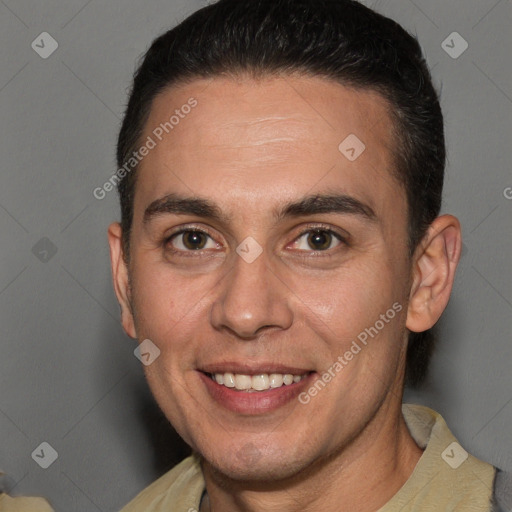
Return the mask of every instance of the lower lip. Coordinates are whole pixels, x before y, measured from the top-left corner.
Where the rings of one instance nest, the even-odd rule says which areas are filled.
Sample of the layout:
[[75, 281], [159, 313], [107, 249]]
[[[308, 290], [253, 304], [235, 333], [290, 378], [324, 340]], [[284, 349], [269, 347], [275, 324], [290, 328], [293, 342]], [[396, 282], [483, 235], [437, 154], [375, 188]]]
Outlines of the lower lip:
[[299, 382], [263, 391], [246, 392], [237, 390], [219, 384], [209, 376], [199, 371], [198, 373], [201, 379], [204, 383], [211, 397], [222, 406], [233, 412], [248, 415], [257, 415], [270, 412], [276, 410], [297, 398], [300, 393], [309, 386], [312, 379], [314, 378], [315, 372], [310, 373]]

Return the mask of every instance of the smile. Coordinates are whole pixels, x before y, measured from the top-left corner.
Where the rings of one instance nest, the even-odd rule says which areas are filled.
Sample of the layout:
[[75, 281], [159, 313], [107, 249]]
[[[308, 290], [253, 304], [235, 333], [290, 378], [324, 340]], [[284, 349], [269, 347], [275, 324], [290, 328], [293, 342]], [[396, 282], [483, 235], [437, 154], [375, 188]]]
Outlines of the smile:
[[311, 383], [318, 375], [315, 371], [308, 371], [302, 368], [277, 368], [272, 365], [261, 365], [259, 369], [233, 365], [224, 364], [209, 368], [205, 368], [197, 372], [198, 377], [202, 381], [208, 396], [219, 406], [234, 413], [251, 416], [269, 413], [287, 405], [292, 405], [299, 394], [309, 387]]
[[307, 374], [298, 375], [274, 373], [268, 374], [264, 373], [255, 375], [251, 375], [227, 372], [221, 373], [208, 374], [217, 384], [240, 391], [251, 392], [265, 391], [270, 389], [274, 389], [300, 382]]

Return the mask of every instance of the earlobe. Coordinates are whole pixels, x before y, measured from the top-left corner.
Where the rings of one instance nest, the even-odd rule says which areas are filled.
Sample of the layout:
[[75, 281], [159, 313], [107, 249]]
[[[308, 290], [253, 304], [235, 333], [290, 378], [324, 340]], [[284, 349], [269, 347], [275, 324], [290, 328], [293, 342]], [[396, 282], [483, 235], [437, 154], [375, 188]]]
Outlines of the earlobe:
[[122, 230], [119, 223], [112, 223], [108, 229], [108, 238], [110, 250], [111, 267], [113, 280], [114, 289], [121, 308], [121, 320], [124, 330], [131, 338], [137, 338], [136, 333], [131, 303], [127, 265], [123, 256], [122, 235]]
[[415, 332], [421, 332], [430, 328], [437, 322], [448, 303], [453, 285], [455, 274], [461, 251], [461, 234], [460, 223], [454, 216], [444, 215], [439, 217], [432, 223], [414, 255], [413, 274], [406, 325], [409, 330]]

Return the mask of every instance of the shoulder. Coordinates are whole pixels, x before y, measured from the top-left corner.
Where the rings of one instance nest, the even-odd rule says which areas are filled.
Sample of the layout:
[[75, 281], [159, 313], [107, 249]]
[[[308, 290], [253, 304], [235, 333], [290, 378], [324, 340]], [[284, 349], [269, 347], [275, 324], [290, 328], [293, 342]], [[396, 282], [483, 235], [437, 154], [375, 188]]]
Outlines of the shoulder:
[[411, 435], [419, 447], [423, 449], [423, 454], [409, 478], [400, 490], [380, 512], [400, 510], [404, 512], [412, 512], [418, 510], [436, 510], [465, 511], [469, 510], [490, 511], [491, 507], [495, 469], [492, 465], [478, 459], [466, 451], [451, 432], [441, 415], [428, 407], [409, 404], [404, 404], [402, 408], [404, 418]]
[[50, 506], [47, 501], [41, 498], [21, 497], [14, 498], [2, 493], [0, 496], [0, 510], [3, 512], [53, 512], [53, 510]]
[[205, 487], [205, 483], [202, 473], [198, 456], [194, 454], [188, 457], [141, 492], [128, 504], [123, 508], [121, 512], [138, 512], [143, 509], [146, 512], [157, 512], [171, 510], [182, 510], [186, 511], [192, 509], [198, 510], [202, 493]]

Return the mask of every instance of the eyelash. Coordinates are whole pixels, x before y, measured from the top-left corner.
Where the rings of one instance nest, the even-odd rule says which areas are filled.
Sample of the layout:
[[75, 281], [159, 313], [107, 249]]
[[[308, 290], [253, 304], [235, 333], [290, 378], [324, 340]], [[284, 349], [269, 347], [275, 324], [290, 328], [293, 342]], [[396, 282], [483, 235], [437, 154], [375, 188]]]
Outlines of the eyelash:
[[[188, 250], [176, 249], [172, 247], [171, 242], [174, 238], [186, 233], [192, 232], [196, 232], [204, 234], [214, 240], [213, 236], [207, 229], [197, 227], [192, 225], [181, 229], [164, 238], [162, 242], [163, 246], [168, 249], [171, 253], [186, 257], [194, 257], [197, 253], [202, 254], [205, 249], [193, 250]], [[334, 237], [342, 245], [348, 246], [349, 245], [345, 236], [342, 235], [328, 226], [315, 224], [311, 226], [299, 233], [292, 243], [293, 243], [300, 239], [305, 235], [317, 232], [324, 233], [328, 233]], [[300, 255], [303, 257], [328, 257], [332, 256], [331, 252], [340, 246], [337, 246], [332, 249], [320, 250], [312, 250], [308, 251], [300, 249], [296, 252], [303, 253], [308, 253], [309, 256]]]

